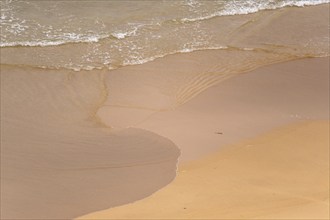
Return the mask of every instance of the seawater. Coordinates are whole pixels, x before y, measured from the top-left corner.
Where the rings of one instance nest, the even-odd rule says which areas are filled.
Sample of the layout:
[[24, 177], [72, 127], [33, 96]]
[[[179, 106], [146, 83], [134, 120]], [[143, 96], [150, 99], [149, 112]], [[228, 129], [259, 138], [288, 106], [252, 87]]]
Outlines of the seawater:
[[[232, 41], [237, 41], [240, 29], [243, 25], [256, 19], [255, 13], [289, 7], [301, 7], [329, 3], [329, 0], [225, 0], [203, 1], [194, 0], [136, 1], [35, 1], [1, 0], [1, 39], [0, 46], [3, 51], [2, 63], [11, 64], [20, 64], [50, 68], [66, 68], [78, 70], [83, 69], [88, 70], [98, 68], [114, 69], [126, 65], [141, 64], [169, 54], [189, 52], [197, 50], [210, 49], [226, 49], [230, 46], [235, 46]], [[250, 31], [259, 26], [250, 25]], [[15, 52], [15, 59], [8, 55]], [[237, 31], [237, 35], [227, 35]], [[316, 48], [320, 54], [324, 52]], [[254, 48], [260, 48], [260, 44]]]

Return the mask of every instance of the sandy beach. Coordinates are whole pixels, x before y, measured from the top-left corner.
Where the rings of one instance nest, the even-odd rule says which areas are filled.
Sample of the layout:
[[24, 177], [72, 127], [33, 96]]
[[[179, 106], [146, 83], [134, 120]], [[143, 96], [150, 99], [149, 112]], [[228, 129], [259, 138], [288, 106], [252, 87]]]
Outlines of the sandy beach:
[[1, 219], [31, 219], [35, 220], [78, 219], [92, 220], [133, 219], [329, 219], [329, 109], [330, 100], [329, 0], [248, 0], [205, 1], [199, 0], [152, 1], [57, 1], [53, 4], [43, 1], [28, 1], [10, 0], [0, 2], [0, 19], [1, 147]]
[[171, 184], [143, 200], [124, 206], [90, 214], [77, 219], [251, 219], [329, 219], [329, 68], [329, 58], [321, 59], [307, 59], [272, 65], [235, 77], [214, 86], [174, 111], [155, 114], [136, 126], [155, 132], [172, 140], [180, 147], [181, 153], [178, 176]]

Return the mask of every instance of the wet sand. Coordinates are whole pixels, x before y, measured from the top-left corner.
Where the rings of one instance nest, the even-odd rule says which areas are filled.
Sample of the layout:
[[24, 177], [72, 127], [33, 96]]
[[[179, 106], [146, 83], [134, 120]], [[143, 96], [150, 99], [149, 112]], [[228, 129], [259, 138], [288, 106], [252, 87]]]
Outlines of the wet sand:
[[153, 219], [236, 218], [326, 218], [329, 214], [328, 210], [329, 206], [329, 120], [329, 58], [324, 58], [298, 60], [264, 67], [251, 72], [231, 78], [207, 90], [189, 102], [173, 111], [156, 113], [137, 126], [157, 133], [175, 142], [181, 150], [181, 161], [177, 178], [168, 186], [149, 197], [135, 203], [87, 215], [80, 219]]
[[119, 131], [114, 131], [100, 123], [95, 117], [93, 113], [103, 98], [101, 79], [99, 73], [83, 72], [67, 74], [61, 71], [51, 71], [34, 68], [3, 66], [1, 68], [1, 214], [1, 219], [71, 219], [87, 213], [129, 203], [146, 197], [168, 184], [176, 177], [177, 159], [180, 152], [173, 142], [156, 134], [142, 129], [132, 128]]
[[[329, 118], [329, 58], [320, 58], [318, 59], [305, 59], [266, 66], [253, 71], [241, 74], [220, 83], [208, 89], [186, 103], [174, 110], [157, 112], [146, 118], [140, 119], [132, 107], [128, 113], [132, 116], [137, 116], [140, 120], [134, 123], [127, 117], [120, 118], [111, 112], [112, 107], [105, 107], [108, 113], [99, 115], [103, 122], [114, 122], [114, 117], [127, 125], [148, 130], [156, 133], [173, 141], [181, 150], [180, 160], [191, 160], [207, 154], [221, 147], [246, 138], [252, 137], [276, 127], [297, 121]], [[163, 100], [152, 97], [147, 96], [151, 100]], [[126, 116], [124, 111], [121, 116]]]

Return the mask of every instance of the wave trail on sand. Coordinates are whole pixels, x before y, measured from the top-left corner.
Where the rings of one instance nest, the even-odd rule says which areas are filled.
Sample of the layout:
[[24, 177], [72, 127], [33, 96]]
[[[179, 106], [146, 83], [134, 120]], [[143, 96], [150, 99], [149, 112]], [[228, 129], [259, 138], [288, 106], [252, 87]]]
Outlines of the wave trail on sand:
[[146, 197], [163, 187], [173, 180], [176, 174], [176, 165], [179, 154], [178, 148], [169, 140], [153, 133], [140, 129], [128, 129], [113, 131], [108, 127], [102, 125], [95, 115], [96, 110], [106, 97], [102, 73], [73, 72], [53, 71], [31, 68], [13, 67], [1, 65], [1, 207], [1, 219], [69, 219], [91, 212], [129, 203]]

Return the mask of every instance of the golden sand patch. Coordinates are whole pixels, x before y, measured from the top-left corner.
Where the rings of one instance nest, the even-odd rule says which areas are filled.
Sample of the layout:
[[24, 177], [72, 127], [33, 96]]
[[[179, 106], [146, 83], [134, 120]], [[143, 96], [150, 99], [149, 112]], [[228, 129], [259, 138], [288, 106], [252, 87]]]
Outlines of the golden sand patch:
[[173, 183], [149, 197], [135, 203], [107, 210], [93, 213], [79, 218], [80, 219], [209, 219], [232, 218], [236, 219], [257, 218], [265, 219], [270, 218], [306, 218], [323, 219], [329, 218], [329, 121], [309, 121], [280, 128], [250, 140], [239, 143], [206, 158], [181, 165], [176, 179]]

